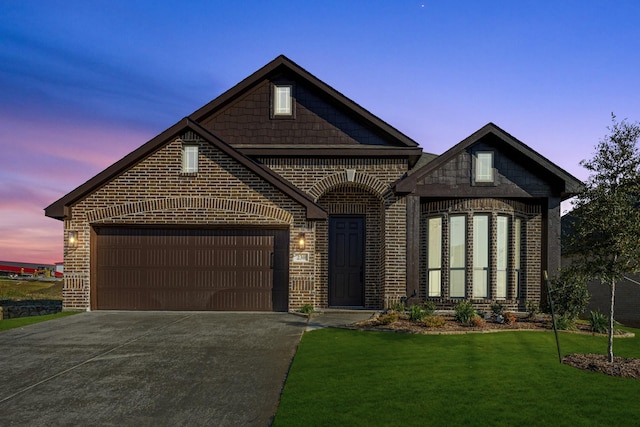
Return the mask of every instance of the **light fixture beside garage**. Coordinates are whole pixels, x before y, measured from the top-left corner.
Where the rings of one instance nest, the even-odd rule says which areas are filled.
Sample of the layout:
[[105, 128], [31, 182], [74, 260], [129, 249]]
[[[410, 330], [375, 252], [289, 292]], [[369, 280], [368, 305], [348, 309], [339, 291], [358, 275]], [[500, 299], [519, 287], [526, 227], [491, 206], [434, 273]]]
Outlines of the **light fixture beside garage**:
[[302, 232], [298, 234], [296, 242], [297, 242], [297, 248], [300, 250], [304, 250], [306, 247], [306, 242], [305, 233], [302, 233]]
[[68, 234], [68, 246], [71, 248], [76, 248], [78, 244], [78, 232], [76, 231], [69, 231]]

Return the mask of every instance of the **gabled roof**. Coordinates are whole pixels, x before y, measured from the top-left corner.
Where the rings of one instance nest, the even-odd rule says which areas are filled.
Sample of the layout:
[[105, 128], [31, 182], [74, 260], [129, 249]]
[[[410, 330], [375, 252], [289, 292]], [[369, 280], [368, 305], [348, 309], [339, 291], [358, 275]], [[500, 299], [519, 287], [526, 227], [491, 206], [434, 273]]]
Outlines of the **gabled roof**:
[[394, 186], [394, 190], [399, 193], [410, 193], [415, 191], [417, 183], [432, 172], [453, 159], [466, 149], [486, 136], [492, 134], [496, 136], [502, 144], [504, 144], [522, 155], [547, 173], [551, 174], [557, 181], [563, 184], [561, 191], [561, 198], [564, 200], [578, 193], [583, 183], [578, 179], [532, 149], [493, 123], [489, 123], [438, 157], [404, 178], [396, 182]]
[[322, 92], [336, 103], [361, 119], [399, 142], [404, 146], [412, 148], [419, 147], [418, 143], [396, 129], [319, 79], [285, 56], [282, 54], [213, 100], [190, 115], [189, 119], [200, 123], [249, 89], [260, 83], [270, 76], [276, 75], [286, 70], [300, 80]]
[[260, 178], [269, 183], [288, 196], [306, 208], [307, 219], [325, 219], [328, 214], [303, 192], [275, 173], [248, 158], [190, 119], [186, 117], [126, 156], [44, 209], [46, 216], [62, 220], [69, 216], [71, 205], [84, 198], [162, 147], [171, 140], [189, 130], [193, 131], [206, 141], [230, 157], [237, 161]]

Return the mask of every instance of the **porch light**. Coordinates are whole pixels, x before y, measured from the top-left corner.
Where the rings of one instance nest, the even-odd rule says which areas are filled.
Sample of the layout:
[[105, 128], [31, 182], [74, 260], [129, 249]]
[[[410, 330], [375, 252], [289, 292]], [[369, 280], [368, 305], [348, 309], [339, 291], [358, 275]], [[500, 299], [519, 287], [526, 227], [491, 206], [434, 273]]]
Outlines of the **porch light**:
[[71, 248], [76, 248], [78, 244], [78, 232], [76, 231], [69, 231], [68, 234], [68, 246]]
[[302, 232], [298, 234], [297, 239], [297, 248], [300, 250], [304, 250], [306, 246], [306, 242], [305, 233], [302, 233]]

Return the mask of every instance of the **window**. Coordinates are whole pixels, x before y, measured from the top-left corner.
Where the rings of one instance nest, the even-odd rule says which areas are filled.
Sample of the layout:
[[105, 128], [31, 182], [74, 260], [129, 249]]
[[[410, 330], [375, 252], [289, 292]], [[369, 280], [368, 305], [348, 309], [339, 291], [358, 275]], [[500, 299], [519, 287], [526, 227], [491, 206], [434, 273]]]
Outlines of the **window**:
[[198, 173], [198, 146], [194, 145], [184, 145], [182, 155], [182, 173]]
[[520, 296], [520, 287], [521, 265], [521, 246], [522, 218], [515, 218], [514, 225], [514, 258], [515, 280], [515, 295]]
[[473, 220], [473, 298], [487, 298], [489, 295], [489, 215], [474, 215]]
[[442, 256], [442, 218], [440, 217], [428, 218], [428, 252], [427, 256], [428, 282], [428, 297], [437, 297], [441, 296], [441, 278]]
[[494, 182], [493, 167], [493, 152], [477, 152], [475, 158], [475, 183], [490, 183]]
[[451, 216], [449, 220], [449, 275], [450, 297], [465, 297], [465, 282], [466, 277], [465, 273], [466, 255], [466, 220], [465, 216]]
[[292, 86], [288, 85], [275, 85], [273, 88], [273, 116], [293, 116], [292, 93]]
[[497, 223], [496, 262], [496, 274], [497, 278], [496, 299], [507, 299], [508, 268], [508, 247], [509, 243], [508, 226], [509, 218], [505, 216], [497, 216]]

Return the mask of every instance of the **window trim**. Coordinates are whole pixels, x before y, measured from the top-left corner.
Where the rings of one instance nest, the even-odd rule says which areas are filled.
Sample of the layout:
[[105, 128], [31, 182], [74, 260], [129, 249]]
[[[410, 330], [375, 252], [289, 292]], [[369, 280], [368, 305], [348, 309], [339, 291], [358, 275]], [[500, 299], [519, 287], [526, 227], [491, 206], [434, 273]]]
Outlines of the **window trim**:
[[[474, 213], [472, 222], [473, 238], [471, 248], [471, 255], [473, 260], [472, 293], [473, 299], [487, 299], [491, 297], [490, 282], [490, 276], [492, 259], [490, 247], [491, 245], [491, 215], [487, 213]], [[484, 283], [477, 282], [481, 277]], [[479, 266], [480, 260], [484, 264]]]
[[[467, 231], [468, 223], [467, 216], [463, 214], [458, 214], [448, 216], [448, 231], [449, 237], [448, 258], [449, 280], [448, 282], [449, 298], [467, 298], [466, 284], [467, 282]], [[462, 255], [462, 265], [453, 266], [453, 259], [454, 255], [453, 251], [454, 235], [453, 223], [452, 219], [460, 219], [462, 222], [460, 229], [461, 229], [462, 244], [461, 245], [463, 250]], [[462, 272], [462, 293], [454, 295], [452, 291], [453, 273], [459, 273]]]
[[495, 264], [496, 278], [496, 300], [503, 300], [509, 299], [509, 288], [510, 290], [509, 272], [511, 268], [510, 263], [510, 234], [512, 229], [515, 225], [510, 215], [498, 215], [496, 218], [496, 245]]
[[[474, 184], [487, 185], [491, 185], [495, 183], [495, 152], [488, 150], [483, 150], [481, 151], [476, 151], [473, 156], [474, 165], [473, 172]], [[487, 171], [482, 170], [482, 172], [487, 172], [487, 174], [480, 175], [482, 165], [488, 166], [480, 159], [485, 157], [485, 156], [489, 156], [489, 163]]]
[[[434, 216], [427, 219], [427, 297], [442, 297], [442, 281], [443, 259], [443, 216]], [[434, 261], [434, 266], [430, 263]], [[434, 231], [438, 229], [437, 233]], [[432, 229], [432, 223], [434, 226]]]
[[[271, 91], [271, 119], [290, 119], [295, 118], [294, 86], [291, 84], [281, 84], [273, 83]], [[280, 112], [281, 108], [280, 103], [279, 90], [284, 88], [288, 88], [288, 109], [283, 112]]]
[[186, 175], [194, 175], [198, 173], [199, 169], [199, 146], [196, 144], [183, 144], [182, 149], [182, 163], [181, 174]]

